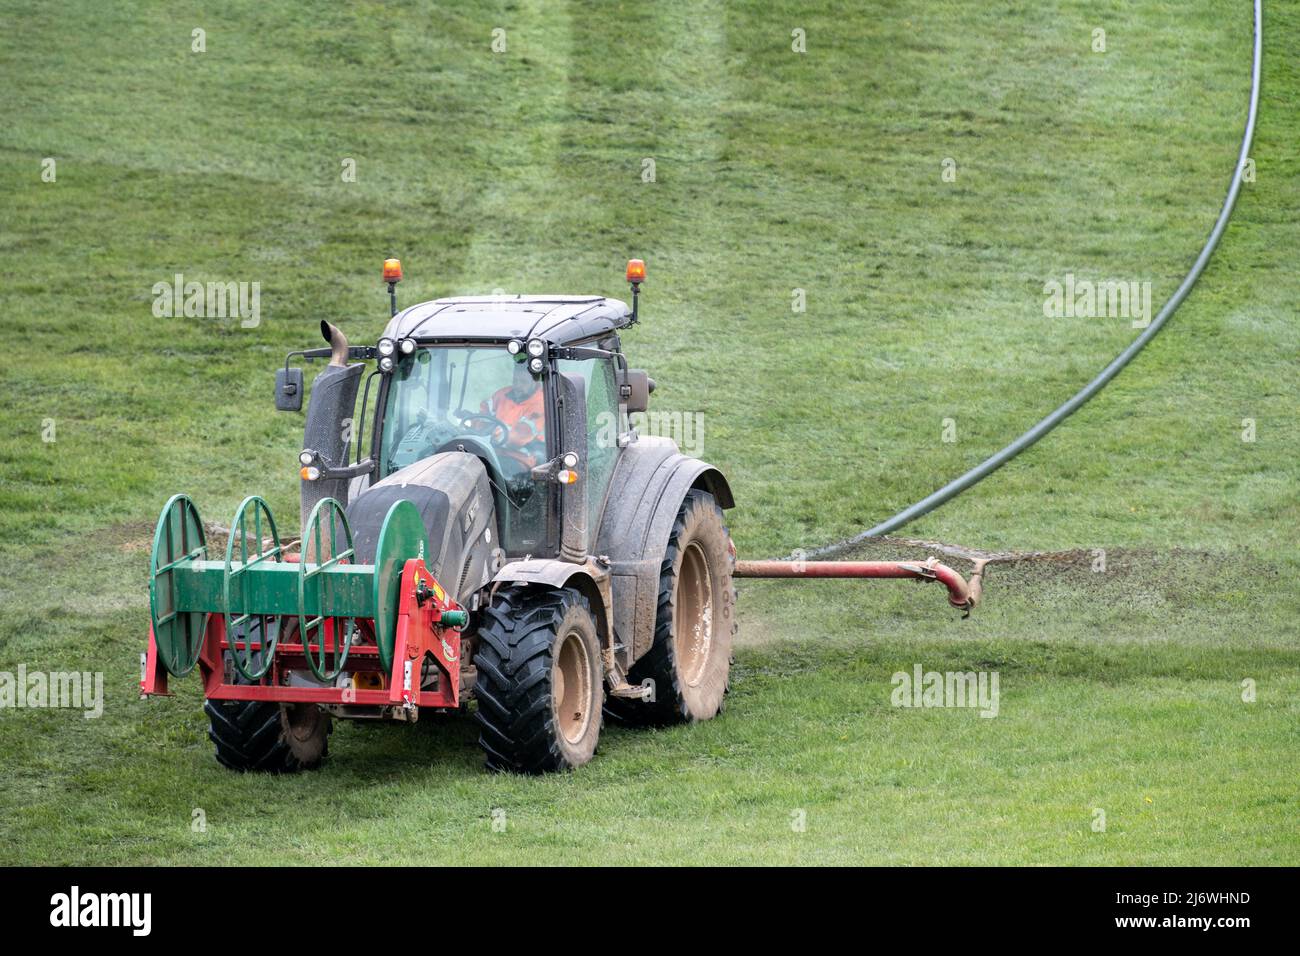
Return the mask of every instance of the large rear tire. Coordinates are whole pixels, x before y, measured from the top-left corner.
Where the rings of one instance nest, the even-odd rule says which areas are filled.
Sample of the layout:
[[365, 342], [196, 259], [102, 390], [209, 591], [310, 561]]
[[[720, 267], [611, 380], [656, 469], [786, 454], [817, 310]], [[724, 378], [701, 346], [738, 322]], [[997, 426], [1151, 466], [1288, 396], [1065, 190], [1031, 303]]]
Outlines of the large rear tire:
[[733, 636], [736, 630], [733, 564], [723, 513], [711, 494], [700, 490], [689, 491], [679, 510], [661, 566], [654, 639], [651, 648], [630, 668], [629, 683], [639, 684], [650, 678], [655, 683], [655, 700], [647, 702], [613, 700], [615, 715], [627, 722], [658, 725], [708, 720], [720, 713], [728, 690]]
[[500, 590], [484, 613], [475, 653], [477, 717], [481, 727], [480, 743], [490, 769], [506, 772], [537, 773], [569, 769], [585, 764], [594, 755], [600, 732], [604, 691], [600, 647], [596, 622], [587, 598], [576, 591], [511, 587]]

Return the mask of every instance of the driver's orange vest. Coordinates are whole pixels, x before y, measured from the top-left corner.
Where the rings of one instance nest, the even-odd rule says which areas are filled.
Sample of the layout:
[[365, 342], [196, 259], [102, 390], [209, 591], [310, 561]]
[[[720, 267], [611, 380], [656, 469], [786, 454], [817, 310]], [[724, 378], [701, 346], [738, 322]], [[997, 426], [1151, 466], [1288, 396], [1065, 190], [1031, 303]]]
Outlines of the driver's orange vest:
[[543, 390], [539, 387], [521, 402], [516, 402], [510, 395], [511, 387], [507, 386], [497, 391], [492, 398], [492, 414], [510, 429], [508, 444], [510, 453], [530, 467], [539, 463], [539, 455], [523, 451], [524, 447], [535, 441], [544, 442], [544, 418], [545, 410]]

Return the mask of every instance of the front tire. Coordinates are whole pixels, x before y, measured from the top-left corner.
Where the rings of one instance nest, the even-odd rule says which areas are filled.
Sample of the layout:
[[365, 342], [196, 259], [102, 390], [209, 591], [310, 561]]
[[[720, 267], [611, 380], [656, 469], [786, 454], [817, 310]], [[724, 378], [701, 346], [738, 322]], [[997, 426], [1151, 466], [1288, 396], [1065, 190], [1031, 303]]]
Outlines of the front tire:
[[[214, 743], [217, 761], [232, 770], [289, 773], [318, 767], [327, 756], [329, 735], [332, 731], [332, 718], [314, 703], [282, 704], [264, 701], [204, 700], [204, 710], [209, 719], [209, 738]], [[287, 625], [286, 636], [296, 630], [296, 619]], [[248, 682], [236, 671], [234, 680], [242, 685]]]
[[204, 706], [210, 722], [209, 736], [214, 744], [218, 762], [233, 770], [279, 773], [295, 772], [318, 767], [327, 755], [331, 720], [316, 704], [282, 704], [260, 701], [222, 701], [206, 700]]
[[480, 743], [490, 770], [535, 774], [583, 766], [594, 756], [599, 736], [604, 693], [600, 646], [596, 622], [587, 598], [572, 589], [542, 590], [512, 586], [499, 591], [484, 614], [474, 658], [477, 674], [475, 693], [478, 703], [477, 718], [481, 728]]

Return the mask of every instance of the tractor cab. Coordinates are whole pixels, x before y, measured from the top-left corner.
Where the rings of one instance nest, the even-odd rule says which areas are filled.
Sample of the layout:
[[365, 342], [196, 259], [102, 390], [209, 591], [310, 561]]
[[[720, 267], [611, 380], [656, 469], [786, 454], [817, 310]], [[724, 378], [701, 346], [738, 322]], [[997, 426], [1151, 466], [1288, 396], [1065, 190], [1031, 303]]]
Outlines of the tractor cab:
[[585, 557], [592, 530], [598, 526], [618, 453], [629, 441], [628, 413], [640, 409], [634, 393], [648, 393], [648, 379], [626, 367], [617, 332], [631, 323], [631, 311], [621, 301], [600, 297], [562, 296], [494, 296], [441, 299], [409, 308], [394, 316], [376, 348], [393, 359], [379, 386], [373, 426], [372, 470], [352, 489], [358, 493], [438, 454], [459, 453], [477, 457], [485, 470], [500, 520], [500, 545], [506, 556]]

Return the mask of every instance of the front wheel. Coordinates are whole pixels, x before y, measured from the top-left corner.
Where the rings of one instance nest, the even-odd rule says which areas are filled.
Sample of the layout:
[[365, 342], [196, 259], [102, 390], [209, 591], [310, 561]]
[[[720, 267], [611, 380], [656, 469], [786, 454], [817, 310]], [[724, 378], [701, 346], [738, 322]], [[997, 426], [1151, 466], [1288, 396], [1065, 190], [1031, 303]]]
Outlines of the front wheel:
[[572, 589], [542, 590], [512, 586], [499, 591], [484, 614], [475, 654], [477, 715], [481, 728], [480, 742], [491, 770], [536, 774], [582, 766], [594, 755], [599, 737], [604, 691], [600, 647], [596, 622], [587, 598]]
[[[314, 703], [283, 704], [268, 701], [205, 700], [204, 710], [209, 720], [209, 737], [214, 745], [217, 761], [232, 770], [289, 773], [318, 767], [327, 756], [329, 736], [332, 730], [331, 717]], [[296, 619], [287, 624], [286, 637], [291, 637], [297, 626]], [[239, 684], [250, 683], [236, 670], [234, 680]], [[261, 665], [255, 651], [253, 666]], [[260, 627], [260, 622], [254, 622], [253, 629]]]
[[331, 726], [330, 717], [314, 704], [281, 704], [259, 701], [208, 701], [203, 705], [209, 719], [209, 737], [215, 746], [216, 758], [223, 765], [233, 770], [290, 773], [318, 767], [326, 757]]

